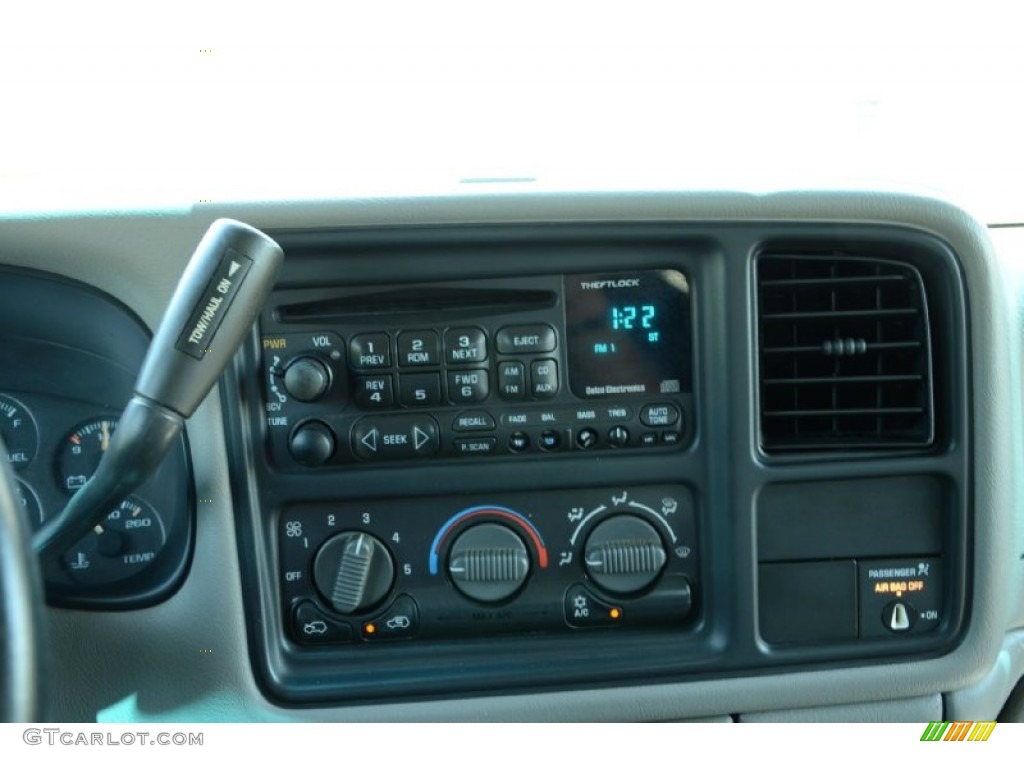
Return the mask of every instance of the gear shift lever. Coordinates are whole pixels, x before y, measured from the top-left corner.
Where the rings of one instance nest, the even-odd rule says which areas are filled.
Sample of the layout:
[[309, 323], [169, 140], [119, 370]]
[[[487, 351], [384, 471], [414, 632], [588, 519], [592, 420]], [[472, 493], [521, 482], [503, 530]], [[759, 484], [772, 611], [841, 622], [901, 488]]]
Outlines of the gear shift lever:
[[279, 244], [261, 232], [237, 221], [220, 219], [211, 224], [186, 267], [147, 352], [135, 386], [135, 392], [120, 419], [110, 445], [92, 478], [73, 496], [61, 513], [47, 522], [33, 537], [34, 550], [43, 558], [61, 554], [85, 535], [114, 505], [143, 483], [155, 470], [189, 418], [223, 372], [255, 320], [270, 291], [284, 256]]

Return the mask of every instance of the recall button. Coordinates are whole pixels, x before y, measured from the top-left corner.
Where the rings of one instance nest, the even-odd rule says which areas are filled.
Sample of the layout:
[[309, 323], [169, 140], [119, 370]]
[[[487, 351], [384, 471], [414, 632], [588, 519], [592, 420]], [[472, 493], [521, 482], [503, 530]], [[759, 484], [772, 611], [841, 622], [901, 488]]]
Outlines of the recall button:
[[648, 404], [643, 407], [640, 414], [640, 419], [643, 424], [648, 427], [663, 427], [675, 424], [679, 418], [679, 411], [674, 405], [665, 403], [666, 404]]
[[509, 326], [499, 330], [496, 339], [498, 352], [502, 354], [516, 354], [550, 352], [554, 350], [556, 345], [555, 329], [545, 324], [526, 325]]
[[430, 456], [436, 453], [440, 447], [439, 430], [436, 422], [430, 416], [408, 416], [366, 417], [356, 422], [352, 431], [352, 445], [354, 453], [361, 459], [373, 461], [378, 460], [383, 461], [407, 458], [417, 458]]
[[488, 413], [484, 411], [466, 411], [457, 415], [453, 423], [452, 427], [454, 431], [464, 432], [487, 431], [495, 429], [496, 424], [492, 416]]

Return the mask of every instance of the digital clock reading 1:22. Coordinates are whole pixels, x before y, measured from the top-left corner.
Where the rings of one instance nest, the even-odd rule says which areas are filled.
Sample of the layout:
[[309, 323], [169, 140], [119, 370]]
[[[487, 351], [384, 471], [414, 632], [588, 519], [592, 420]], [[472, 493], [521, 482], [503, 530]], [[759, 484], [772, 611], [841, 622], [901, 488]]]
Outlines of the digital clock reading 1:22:
[[685, 276], [675, 270], [646, 270], [632, 273], [570, 275], [566, 277], [567, 336], [570, 386], [577, 396], [586, 398], [662, 394], [691, 391], [692, 364], [690, 354], [690, 308], [689, 285]]

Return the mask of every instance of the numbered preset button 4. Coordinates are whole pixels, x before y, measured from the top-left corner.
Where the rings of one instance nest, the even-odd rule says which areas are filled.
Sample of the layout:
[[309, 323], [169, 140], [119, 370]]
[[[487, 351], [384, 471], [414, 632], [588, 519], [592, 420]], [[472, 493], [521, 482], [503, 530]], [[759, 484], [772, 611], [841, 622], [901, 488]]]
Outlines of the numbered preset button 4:
[[388, 407], [394, 405], [394, 394], [392, 376], [388, 374], [371, 376], [356, 376], [353, 398], [357, 406], [362, 409], [372, 409]]

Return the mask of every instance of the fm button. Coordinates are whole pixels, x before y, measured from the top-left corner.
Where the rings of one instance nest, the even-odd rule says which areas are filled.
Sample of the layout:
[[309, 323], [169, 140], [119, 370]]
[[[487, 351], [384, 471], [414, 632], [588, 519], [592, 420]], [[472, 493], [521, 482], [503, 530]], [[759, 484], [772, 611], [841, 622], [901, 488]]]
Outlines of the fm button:
[[434, 455], [440, 448], [439, 428], [435, 420], [428, 416], [365, 417], [356, 422], [352, 431], [352, 448], [357, 457], [369, 461], [385, 461], [412, 458], [424, 458]]

